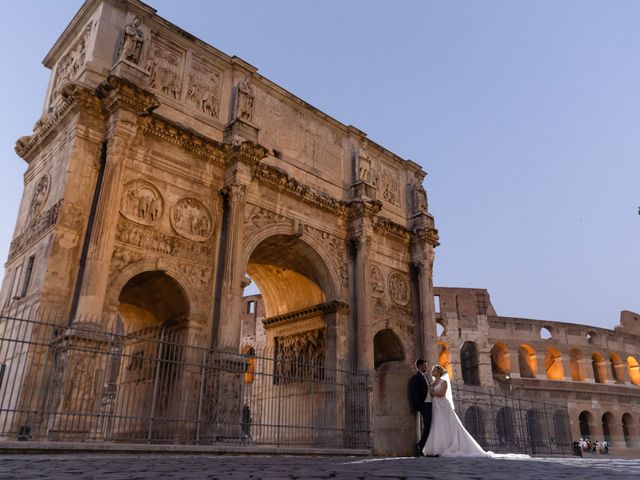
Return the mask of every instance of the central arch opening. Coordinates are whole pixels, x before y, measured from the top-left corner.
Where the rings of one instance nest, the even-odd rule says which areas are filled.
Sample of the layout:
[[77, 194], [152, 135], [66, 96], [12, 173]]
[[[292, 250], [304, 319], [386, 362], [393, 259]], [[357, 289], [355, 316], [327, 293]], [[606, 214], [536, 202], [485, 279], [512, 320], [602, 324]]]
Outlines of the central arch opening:
[[[276, 433], [265, 425], [279, 424], [285, 428], [287, 438], [307, 441], [310, 427], [324, 429], [336, 428], [336, 409], [328, 397], [321, 402], [324, 383], [334, 377], [331, 368], [336, 364], [334, 332], [328, 332], [327, 317], [337, 313], [336, 290], [330, 270], [317, 249], [298, 235], [276, 234], [259, 241], [248, 256], [245, 271], [248, 280], [245, 285], [240, 336], [241, 351], [251, 351], [251, 375], [245, 375], [243, 412], [247, 412], [246, 426], [253, 438], [270, 439]], [[297, 412], [284, 418], [279, 415], [279, 411]]]
[[246, 272], [261, 294], [266, 316], [272, 317], [314, 306], [325, 302], [335, 297], [330, 276], [325, 263], [315, 250], [305, 242], [294, 236], [286, 235], [275, 235], [264, 240], [255, 248], [250, 257], [247, 265]]

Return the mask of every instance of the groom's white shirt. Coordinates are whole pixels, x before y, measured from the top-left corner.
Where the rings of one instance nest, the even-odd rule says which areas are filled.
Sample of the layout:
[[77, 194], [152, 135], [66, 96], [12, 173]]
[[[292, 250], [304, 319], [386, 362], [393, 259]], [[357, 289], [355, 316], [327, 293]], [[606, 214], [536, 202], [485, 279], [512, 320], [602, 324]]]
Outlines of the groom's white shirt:
[[[429, 375], [425, 374], [423, 374], [425, 377], [429, 386], [433, 383], [433, 377]], [[430, 390], [428, 390], [427, 395], [425, 401], [427, 403], [431, 403], [432, 401], [432, 396]]]

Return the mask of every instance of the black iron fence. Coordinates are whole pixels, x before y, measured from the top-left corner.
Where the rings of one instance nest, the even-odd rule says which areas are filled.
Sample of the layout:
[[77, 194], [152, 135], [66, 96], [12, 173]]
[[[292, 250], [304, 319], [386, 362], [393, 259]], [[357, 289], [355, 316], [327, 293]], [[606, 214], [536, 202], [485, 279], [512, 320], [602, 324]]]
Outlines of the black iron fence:
[[369, 374], [341, 366], [331, 359], [322, 357], [307, 363], [284, 356], [276, 350], [252, 350], [245, 354], [225, 348], [212, 349], [207, 347], [208, 340], [197, 336], [183, 326], [147, 326], [129, 334], [122, 333], [122, 326], [105, 327], [105, 322], [79, 321], [70, 326], [61, 325], [55, 317], [43, 318], [37, 315], [0, 316], [0, 440], [77, 441], [101, 441], [137, 443], [275, 445], [369, 449], [371, 442], [368, 413]]
[[566, 404], [523, 396], [519, 393], [483, 387], [475, 387], [453, 382], [452, 391], [457, 414], [466, 428], [484, 449], [499, 453], [521, 453], [541, 455], [572, 455], [572, 444], [570, 422]]

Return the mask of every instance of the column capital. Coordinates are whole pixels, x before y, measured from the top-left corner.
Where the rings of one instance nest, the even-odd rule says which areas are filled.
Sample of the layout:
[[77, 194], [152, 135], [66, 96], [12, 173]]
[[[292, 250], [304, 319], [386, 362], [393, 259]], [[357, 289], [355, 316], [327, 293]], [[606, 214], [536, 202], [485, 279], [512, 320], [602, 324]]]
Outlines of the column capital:
[[221, 192], [224, 198], [231, 203], [237, 203], [243, 201], [245, 198], [248, 190], [248, 186], [246, 184], [242, 184], [238, 182], [233, 182], [224, 186]]

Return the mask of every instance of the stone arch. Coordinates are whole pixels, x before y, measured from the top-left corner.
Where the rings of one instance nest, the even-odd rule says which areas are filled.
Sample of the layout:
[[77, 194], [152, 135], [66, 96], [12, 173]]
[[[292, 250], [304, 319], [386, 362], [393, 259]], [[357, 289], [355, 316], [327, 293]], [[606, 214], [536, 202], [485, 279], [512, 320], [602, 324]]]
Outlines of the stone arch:
[[553, 380], [562, 380], [564, 377], [564, 370], [560, 353], [557, 348], [552, 347], [548, 347], [545, 357], [545, 368], [546, 374], [548, 379]]
[[627, 365], [629, 377], [631, 382], [635, 385], [640, 385], [640, 366], [638, 362], [635, 357], [631, 355], [627, 357]]
[[326, 251], [319, 241], [310, 235], [299, 236], [291, 234], [291, 226], [274, 225], [263, 229], [256, 235], [247, 240], [244, 252], [244, 260], [245, 270], [260, 290], [264, 303], [266, 316], [271, 317], [338, 299], [341, 290], [339, 268], [331, 259], [335, 256]]
[[436, 331], [437, 337], [443, 337], [447, 336], [448, 332], [447, 331], [446, 323], [445, 321], [441, 319], [437, 319], [436, 322]]
[[123, 268], [111, 281], [105, 299], [105, 311], [112, 313], [117, 312], [119, 304], [119, 297], [123, 288], [133, 278], [146, 272], [161, 272], [172, 278], [179, 285], [189, 304], [189, 317], [192, 318], [196, 313], [196, 299], [193, 294], [193, 284], [187, 275], [178, 269], [169, 264], [155, 260], [141, 260], [130, 264]]
[[461, 370], [462, 372], [463, 382], [468, 385], [480, 385], [479, 364], [478, 350], [477, 346], [474, 342], [469, 341], [464, 342], [460, 350]]
[[582, 352], [576, 348], [571, 348], [569, 355], [569, 368], [571, 377], [573, 381], [585, 381], [584, 374], [582, 368], [582, 364], [583, 356]]
[[585, 410], [580, 413], [578, 418], [579, 424], [580, 436], [586, 439], [591, 438], [595, 429], [595, 418], [590, 411]]
[[491, 357], [492, 373], [499, 375], [509, 375], [511, 367], [510, 362], [510, 354], [508, 346], [504, 343], [500, 342], [496, 342], [493, 346], [491, 350]]
[[400, 338], [390, 329], [383, 329], [376, 333], [373, 340], [374, 346], [374, 369], [378, 369], [383, 364], [388, 362], [401, 361], [405, 361], [405, 352]]
[[602, 416], [602, 428], [604, 440], [611, 443], [612, 437], [612, 432], [614, 431], [615, 421], [613, 414], [610, 412], [605, 412]]
[[614, 353], [611, 353], [610, 356], [611, 378], [616, 383], [624, 383], [624, 365], [620, 356]]
[[569, 444], [571, 441], [571, 432], [570, 421], [568, 416], [566, 410], [556, 410], [553, 415], [554, 431], [554, 438], [556, 442], [561, 443]]
[[632, 415], [626, 411], [622, 417], [622, 427], [624, 440], [627, 447], [632, 447], [634, 442], [635, 433], [635, 429]]
[[464, 417], [464, 426], [479, 444], [484, 447], [486, 443], [486, 438], [483, 414], [482, 410], [477, 406], [471, 406], [466, 411]]
[[[315, 236], [310, 234], [292, 234], [292, 228], [290, 224], [276, 224], [266, 226], [250, 237], [246, 239], [243, 245], [243, 266], [248, 266], [258, 248], [267, 241], [277, 239], [284, 239], [283, 250], [291, 243], [305, 245], [313, 268], [317, 269], [322, 277], [322, 285], [328, 299], [340, 299], [343, 281], [340, 270], [342, 266], [334, 253], [326, 247], [325, 243]], [[347, 253], [345, 245], [345, 258]]]
[[115, 382], [113, 440], [137, 435], [138, 424], [136, 419], [144, 418], [150, 415], [158, 421], [152, 435], [160, 437], [167, 434], [166, 428], [170, 429], [165, 419], [175, 415], [184, 380], [183, 366], [188, 330], [188, 320], [191, 310], [187, 291], [177, 280], [162, 270], [148, 270], [131, 276], [122, 286], [117, 298], [117, 311], [122, 323], [122, 332], [118, 338], [120, 342], [117, 362], [113, 364], [114, 372], [118, 371]]
[[511, 447], [516, 443], [515, 436], [515, 430], [513, 408], [504, 406], [498, 411], [495, 419], [496, 433], [498, 437], [498, 442], [501, 447]]
[[438, 363], [447, 370], [450, 379], [454, 378], [453, 377], [453, 366], [451, 360], [451, 356], [449, 347], [447, 343], [442, 340], [438, 340]]
[[592, 357], [592, 366], [595, 383], [606, 383], [607, 377], [604, 357], [598, 352], [593, 352]]
[[534, 348], [527, 344], [523, 344], [519, 346], [518, 356], [520, 371], [520, 376], [524, 378], [535, 378], [537, 374], [537, 364], [536, 353]]
[[173, 278], [161, 270], [143, 272], [131, 277], [122, 288], [118, 297], [118, 312], [123, 321], [125, 334], [131, 334], [149, 328], [165, 326], [174, 326], [185, 321], [188, 317], [190, 312], [190, 305], [185, 289]]
[[543, 427], [541, 420], [542, 415], [540, 411], [534, 408], [527, 411], [525, 416], [530, 443], [531, 443], [532, 453], [538, 453], [543, 445], [544, 434]]

